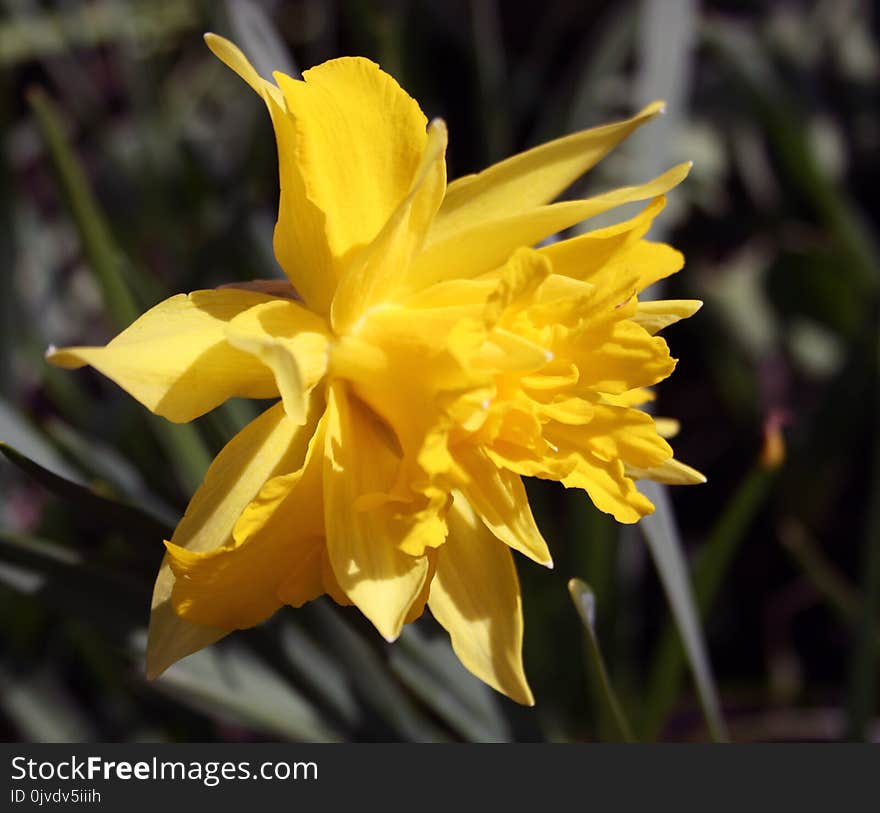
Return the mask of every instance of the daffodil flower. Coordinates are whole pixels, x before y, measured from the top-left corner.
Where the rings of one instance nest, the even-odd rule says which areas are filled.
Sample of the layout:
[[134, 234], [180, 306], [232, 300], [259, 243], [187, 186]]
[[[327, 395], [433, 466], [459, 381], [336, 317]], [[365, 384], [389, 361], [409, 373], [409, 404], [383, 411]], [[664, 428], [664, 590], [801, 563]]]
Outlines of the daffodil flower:
[[[663, 110], [656, 102], [629, 120], [569, 135], [447, 184], [445, 162], [447, 131], [442, 120], [427, 121], [416, 101], [374, 63], [364, 58], [337, 58], [306, 71], [301, 81], [276, 72], [274, 84], [260, 77], [235, 44], [208, 34], [207, 45], [263, 99], [273, 122], [279, 155], [280, 203], [273, 249], [290, 283], [257, 283], [174, 296], [151, 309], [104, 347], [72, 347], [51, 352], [50, 362], [70, 369], [90, 364], [160, 416], [188, 422], [233, 397], [280, 399], [232, 439], [214, 460], [167, 547], [154, 592], [147, 659], [150, 676], [235, 629], [256, 626], [285, 604], [297, 607], [326, 593], [341, 604], [355, 604], [389, 642], [428, 606], [467, 669], [519, 703], [533, 704], [521, 657], [523, 627], [520, 591], [511, 549], [549, 568], [552, 557], [531, 513], [522, 476], [548, 478], [585, 491], [598, 508], [631, 524], [654, 509], [633, 483], [640, 477], [671, 483], [701, 483], [702, 475], [673, 458], [664, 426], [638, 407], [652, 397], [647, 388], [669, 376], [676, 364], [658, 330], [697, 311], [697, 301], [639, 302], [639, 291], [683, 267], [679, 252], [644, 238], [668, 191], [686, 176], [689, 165], [676, 166], [653, 180], [581, 200], [552, 201], [627, 136]], [[546, 239], [609, 209], [646, 200], [643, 212], [616, 225], [546, 244]]]

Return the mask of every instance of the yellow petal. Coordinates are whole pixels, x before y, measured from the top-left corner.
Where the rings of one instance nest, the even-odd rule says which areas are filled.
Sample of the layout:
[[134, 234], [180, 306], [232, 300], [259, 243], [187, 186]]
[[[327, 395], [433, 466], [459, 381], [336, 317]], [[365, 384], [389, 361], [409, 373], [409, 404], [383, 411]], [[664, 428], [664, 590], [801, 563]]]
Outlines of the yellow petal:
[[631, 407], [636, 407], [656, 400], [656, 393], [649, 389], [643, 387], [639, 387], [619, 394], [605, 394], [601, 397], [603, 402], [618, 406]]
[[225, 329], [229, 343], [240, 350], [254, 355], [272, 371], [288, 415], [295, 423], [305, 423], [308, 394], [323, 376], [326, 370], [330, 334], [324, 321], [295, 302], [279, 299], [253, 307], [231, 320]]
[[349, 252], [372, 241], [410, 190], [425, 151], [427, 120], [416, 102], [387, 74], [371, 61], [356, 57], [331, 60], [305, 72], [301, 81], [276, 73], [275, 77], [284, 95], [287, 107], [296, 122], [296, 164], [303, 181], [305, 195], [326, 217], [326, 237], [332, 254], [340, 263]]
[[582, 426], [556, 424], [548, 425], [545, 430], [545, 437], [562, 451], [571, 450], [580, 452], [587, 450], [605, 460], [622, 460], [631, 465], [646, 468], [658, 466], [673, 456], [669, 445], [657, 432], [654, 420], [651, 416], [638, 410], [603, 404], [595, 404], [590, 422]]
[[675, 368], [675, 361], [670, 355], [668, 346], [662, 338], [653, 336], [629, 319], [614, 322], [609, 328], [594, 333], [586, 332], [578, 338], [577, 346], [572, 349], [573, 359], [578, 366], [580, 373], [577, 390], [585, 389], [604, 394], [618, 394], [653, 385], [669, 376]]
[[581, 426], [587, 424], [593, 419], [595, 412], [593, 404], [583, 399], [577, 398], [570, 398], [539, 405], [538, 410], [543, 417], [564, 424], [575, 426]]
[[437, 569], [431, 584], [428, 602], [433, 616], [449, 633], [454, 651], [465, 667], [486, 683], [522, 705], [534, 705], [534, 700], [525, 676], [522, 661], [523, 623], [520, 590], [515, 567], [509, 550], [486, 529], [462, 495], [457, 493], [449, 515], [450, 537], [437, 554]]
[[699, 300], [659, 300], [639, 302], [636, 313], [633, 319], [647, 331], [653, 335], [668, 326], [693, 315], [701, 308], [703, 303]]
[[[280, 402], [269, 409], [239, 432], [219, 453], [209, 468], [202, 486], [197, 490], [172, 538], [174, 544], [191, 551], [207, 551], [229, 544], [232, 540], [233, 527], [244, 509], [256, 497], [267, 480], [282, 472], [296, 470], [301, 467], [314, 426], [299, 427], [287, 418]], [[195, 625], [180, 618], [173, 610], [170, 599], [175, 579], [165, 556], [154, 589], [147, 652], [147, 675], [154, 679], [176, 661], [206, 646], [226, 634], [230, 630]]]
[[180, 617], [193, 623], [231, 629], [251, 627], [265, 620], [284, 603], [300, 605], [324, 593], [321, 570], [324, 547], [324, 531], [322, 497], [323, 427], [320, 423], [312, 439], [302, 468], [292, 473], [276, 476], [267, 482], [236, 523], [231, 544], [209, 551], [189, 550], [167, 542], [169, 563], [177, 579], [172, 594], [173, 607]]
[[564, 486], [584, 489], [598, 509], [613, 516], [617, 521], [626, 524], [631, 524], [654, 511], [654, 505], [637, 490], [632, 480], [626, 476], [623, 463], [619, 460], [605, 461], [593, 455], [587, 454], [580, 458], [574, 471], [561, 480]]
[[407, 536], [425, 530], [419, 523], [409, 523], [406, 516], [398, 516], [388, 504], [355, 511], [355, 504], [362, 495], [389, 489], [396, 475], [396, 457], [378, 420], [346, 392], [342, 384], [331, 385], [328, 407], [324, 472], [324, 498], [328, 552], [333, 571], [341, 589], [389, 642], [396, 639], [412, 607], [422, 592], [428, 575], [429, 563], [426, 556], [415, 557], [401, 551], [400, 546]]
[[481, 313], [487, 299], [498, 285], [497, 280], [484, 277], [478, 279], [452, 279], [411, 293], [401, 299], [401, 304], [411, 309], [455, 308], [461, 310], [462, 315], [477, 317]]
[[654, 417], [657, 434], [666, 439], [674, 438], [680, 432], [680, 422], [676, 419], [665, 417]]
[[674, 459], [670, 459], [657, 467], [643, 469], [627, 466], [626, 474], [633, 479], [648, 479], [670, 485], [689, 485], [702, 484], [706, 482], [706, 477], [695, 469]]
[[538, 252], [527, 248], [521, 248], [516, 250], [500, 272], [498, 287], [492, 292], [487, 301], [484, 316], [485, 321], [490, 327], [498, 322], [506, 311], [528, 304], [537, 288], [545, 281], [552, 271], [551, 263]]
[[233, 43], [227, 39], [212, 33], [206, 33], [203, 38], [211, 51], [243, 80], [259, 95], [268, 103], [270, 99], [280, 106], [284, 105], [283, 95], [275, 85], [259, 75], [242, 51]]
[[614, 256], [601, 268], [602, 280], [612, 279], [623, 270], [637, 273], [638, 279], [636, 290], [640, 292], [657, 281], [664, 279], [680, 271], [684, 265], [684, 257], [682, 253], [668, 245], [644, 240], [640, 240]]
[[418, 257], [410, 279], [410, 290], [414, 291], [440, 281], [456, 277], [474, 277], [502, 265], [517, 247], [533, 245], [553, 234], [589, 218], [619, 206], [663, 194], [683, 180], [690, 168], [690, 164], [681, 164], [643, 185], [621, 188], [584, 200], [566, 201], [483, 221], [478, 221], [449, 235], [431, 230], [423, 253]]
[[628, 250], [631, 245], [642, 238], [648, 231], [657, 215], [664, 209], [666, 200], [663, 195], [655, 198], [636, 216], [626, 221], [542, 246], [538, 251], [551, 262], [554, 274], [586, 281], [590, 281], [607, 263]]
[[428, 228], [442, 200], [445, 186], [445, 155], [447, 136], [445, 123], [434, 119], [429, 128], [427, 145], [409, 191], [377, 236], [364, 251], [362, 260], [350, 262], [339, 283], [332, 305], [332, 325], [337, 332], [345, 332], [371, 306], [391, 299], [400, 288], [414, 256], [423, 243]]
[[273, 237], [273, 247], [277, 260], [290, 281], [310, 310], [323, 316], [328, 315], [336, 284], [336, 267], [326, 236], [326, 215], [307, 196], [304, 182], [300, 170], [297, 152], [296, 119], [284, 108], [270, 101], [269, 110], [276, 136], [280, 186], [279, 211]]
[[220, 289], [235, 289], [258, 292], [274, 297], [295, 300], [299, 299], [298, 294], [288, 280], [280, 279], [254, 279], [247, 281], [241, 281], [223, 284], [217, 287]]
[[74, 347], [51, 351], [46, 358], [52, 363], [69, 369], [90, 365], [115, 382], [152, 411], [176, 422], [187, 422], [214, 408], [230, 397], [265, 398], [277, 396], [278, 391], [270, 370], [255, 357], [232, 346], [227, 342], [225, 329], [231, 320], [253, 306], [272, 301], [269, 296], [233, 289], [200, 291], [172, 297], [150, 309], [104, 347]]
[[305, 182], [301, 174], [297, 149], [297, 121], [288, 110], [283, 93], [276, 85], [261, 77], [237, 46], [225, 39], [213, 34], [207, 34], [204, 39], [215, 55], [234, 71], [264, 99], [274, 126], [278, 148], [280, 187], [279, 213], [273, 240], [275, 253], [281, 267], [311, 310], [322, 315], [328, 314], [336, 282], [335, 264], [326, 236], [327, 223], [326, 215], [315, 203], [308, 199]]
[[535, 523], [524, 486], [519, 475], [496, 466], [481, 450], [463, 445], [455, 450], [455, 457], [468, 476], [468, 481], [461, 486], [461, 491], [488, 529], [500, 540], [539, 564], [552, 568], [552, 558], [545, 541]]
[[433, 240], [442, 241], [471, 228], [474, 223], [501, 219], [532, 210], [551, 201], [599, 161], [637, 128], [662, 112], [663, 102], [653, 102], [631, 119], [586, 130], [549, 142], [506, 159], [477, 174], [460, 178], [451, 184], [433, 229]]
[[[480, 372], [490, 372], [494, 374], [511, 373], [527, 374], [540, 370], [546, 366], [552, 355], [549, 351], [516, 333], [496, 328], [482, 343], [478, 350], [466, 359], [468, 369]], [[458, 338], [459, 334], [450, 337], [451, 339]]]

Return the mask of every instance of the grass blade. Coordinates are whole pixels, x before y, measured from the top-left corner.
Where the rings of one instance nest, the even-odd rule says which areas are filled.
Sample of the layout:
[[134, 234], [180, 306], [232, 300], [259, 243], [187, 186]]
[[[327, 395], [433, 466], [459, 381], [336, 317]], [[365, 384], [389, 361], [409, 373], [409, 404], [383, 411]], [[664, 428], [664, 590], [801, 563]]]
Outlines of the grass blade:
[[81, 167], [65, 136], [58, 111], [43, 89], [33, 88], [27, 97], [48, 150], [61, 190], [77, 228], [85, 255], [97, 278], [109, 313], [117, 327], [124, 328], [138, 317], [139, 309], [124, 279], [125, 263], [123, 256], [114, 243]]
[[[705, 618], [717, 595], [731, 562], [766, 495], [772, 480], [771, 472], [759, 467], [745, 481], [731, 500], [696, 559], [693, 568], [693, 579], [695, 603], [700, 617]], [[674, 623], [669, 623], [663, 630], [657, 648], [646, 693], [645, 711], [641, 727], [642, 735], [647, 739], [655, 739], [677, 698], [686, 666], [685, 655]]]
[[680, 637], [694, 676], [697, 691], [711, 737], [716, 741], [727, 741], [728, 737], [707, 652], [697, 607], [689, 579], [686, 560], [668, 496], [661, 486], [650, 481], [643, 481], [640, 485], [641, 490], [656, 506], [655, 513], [642, 519], [640, 524], [656, 566]]
[[579, 579], [571, 579], [568, 583], [569, 592], [587, 633], [587, 649], [590, 666], [598, 679], [594, 683], [600, 690], [597, 698], [606, 709], [608, 718], [614, 727], [615, 740], [633, 743], [634, 739], [631, 728], [624, 714], [609, 678], [595, 630], [595, 595], [589, 585]]
[[390, 665], [393, 672], [455, 731], [469, 742], [507, 742], [512, 738], [509, 729], [499, 710], [493, 691], [466, 670], [453, 652], [446, 636], [427, 637], [417, 625], [408, 625], [404, 629], [399, 640], [391, 650]]
[[151, 685], [155, 689], [210, 716], [242, 724], [292, 741], [333, 742], [341, 740], [339, 733], [329, 726], [305, 698], [246, 649], [239, 645], [227, 643], [199, 651], [176, 663]]
[[60, 477], [75, 481], [80, 478], [74, 468], [70, 466], [47, 439], [11, 404], [0, 397], [0, 442], [14, 442], [20, 454]]
[[345, 667], [360, 698], [377, 713], [394, 731], [396, 735], [407, 741], [424, 742], [445, 742], [450, 738], [417, 708], [409, 694], [405, 692], [376, 651], [367, 642], [343, 617], [343, 613], [326, 602], [318, 601], [305, 608], [319, 628], [328, 647]]
[[[85, 255], [101, 289], [105, 305], [115, 325], [120, 328], [128, 327], [142, 312], [131, 293], [131, 286], [125, 277], [133, 273], [124, 256], [115, 244], [85, 175], [65, 136], [58, 111], [42, 89], [36, 88], [29, 92], [28, 99], [48, 149], [63, 194], [75, 223]], [[186, 488], [193, 491], [200, 483], [212, 457], [195, 427], [188, 425], [172, 426], [162, 419], [152, 416], [148, 419], [152, 430], [174, 464]]]
[[38, 464], [7, 444], [0, 442], [0, 452], [12, 463], [55, 495], [73, 504], [77, 510], [84, 513], [93, 520], [103, 521], [105, 524], [125, 529], [153, 539], [170, 539], [171, 528], [161, 521], [133, 506], [110, 499], [97, 493], [83, 483], [67, 479]]

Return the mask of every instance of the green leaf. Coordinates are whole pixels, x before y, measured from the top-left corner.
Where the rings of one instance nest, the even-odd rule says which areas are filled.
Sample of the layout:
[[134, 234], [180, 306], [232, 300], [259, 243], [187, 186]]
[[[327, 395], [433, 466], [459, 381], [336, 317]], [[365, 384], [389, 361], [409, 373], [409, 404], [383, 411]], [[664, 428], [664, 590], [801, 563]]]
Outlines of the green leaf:
[[97, 523], [127, 530], [152, 539], [169, 539], [172, 529], [160, 520], [134, 506], [113, 500], [99, 494], [83, 483], [67, 479], [42, 466], [7, 444], [0, 442], [0, 452], [12, 463], [55, 495], [71, 503], [77, 511]]
[[[804, 122], [806, 117], [795, 99], [786, 89], [760, 40], [744, 30], [716, 21], [703, 24], [703, 38], [715, 62], [729, 75], [730, 83], [750, 104], [754, 118], [760, 121], [787, 182], [807, 200], [846, 256], [846, 261], [837, 266], [837, 275], [846, 274], [848, 284], [862, 289], [875, 288], [880, 280], [880, 252], [865, 219], [848, 196], [843, 185], [835, 181], [822, 166], [809, 142], [807, 126], [793, 126], [792, 122]], [[863, 297], [864, 315], [868, 322], [870, 316], [869, 297]]]
[[81, 467], [112, 487], [115, 495], [140, 506], [146, 511], [170, 527], [174, 526], [179, 518], [177, 512], [150, 491], [137, 468], [116, 450], [93, 437], [83, 435], [72, 427], [57, 419], [46, 421], [46, 431]]
[[670, 502], [664, 487], [651, 481], [643, 481], [640, 485], [641, 490], [655, 505], [655, 513], [641, 519], [639, 524], [644, 534], [666, 595], [669, 606], [693, 673], [699, 698], [711, 737], [716, 741], [727, 741], [728, 737], [702, 631], [699, 615], [690, 584], [686, 559]]
[[[63, 194], [74, 220], [83, 250], [101, 289], [105, 305], [115, 325], [124, 329], [140, 315], [140, 308], [131, 293], [134, 271], [112, 238], [109, 228], [89, 185], [88, 180], [66, 138], [57, 108], [42, 89], [34, 88], [28, 94], [28, 99], [49, 152]], [[149, 415], [148, 423], [180, 475], [186, 488], [192, 490], [198, 487], [211, 460], [211, 456], [197, 429], [190, 425], [173, 426], [163, 419]]]
[[302, 694], [334, 729], [338, 730], [346, 736], [363, 722], [363, 710], [359, 704], [344, 670], [297, 622], [299, 614], [286, 607], [270, 621], [246, 632], [238, 638], [273, 671], [290, 684], [295, 691]]
[[272, 20], [261, 5], [251, 0], [227, 0], [224, 5], [232, 30], [233, 39], [248, 57], [259, 74], [270, 81], [274, 71], [278, 71], [299, 79], [300, 74], [290, 52]]
[[[705, 544], [696, 557], [693, 570], [694, 595], [698, 613], [705, 619], [720, 589], [732, 561], [768, 491], [773, 479], [773, 472], [763, 468], [756, 468], [743, 483], [727, 505]], [[664, 627], [657, 647], [646, 692], [645, 711], [641, 728], [643, 736], [648, 739], [655, 738], [675, 703], [679, 693], [686, 663], [685, 655], [675, 623], [671, 622]]]
[[29, 742], [55, 743], [92, 742], [99, 737], [93, 724], [69, 695], [69, 690], [56, 675], [48, 670], [28, 673], [24, 676], [13, 676], [0, 668], [0, 704], [6, 717], [11, 720], [23, 739]]
[[0, 442], [14, 442], [20, 451], [19, 453], [60, 477], [79, 482], [80, 476], [64, 459], [50, 442], [14, 407], [4, 399], [0, 398]]
[[455, 655], [446, 635], [428, 638], [417, 625], [411, 624], [405, 627], [399, 639], [391, 649], [390, 660], [391, 669], [404, 684], [455, 731], [470, 742], [508, 742], [512, 739], [509, 727], [501, 714], [493, 691], [467, 671]]
[[42, 88], [34, 88], [26, 95], [48, 150], [61, 190], [76, 224], [84, 252], [101, 288], [106, 305], [117, 327], [124, 328], [138, 317], [139, 310], [125, 281], [126, 263], [123, 256], [114, 243], [83, 171], [67, 140], [58, 110]]
[[[243, 646], [228, 641], [195, 653], [174, 664], [158, 679], [150, 684], [152, 688], [210, 716], [241, 724], [291, 740], [313, 742], [335, 742], [341, 739], [304, 697]], [[139, 635], [133, 642], [139, 651], [145, 647], [146, 637]]]
[[596, 700], [603, 706], [612, 725], [615, 741], [634, 742], [632, 732], [609, 678], [595, 630], [595, 595], [589, 585], [579, 579], [573, 578], [568, 583], [569, 592], [586, 631], [588, 661], [590, 667], [597, 679], [594, 683], [598, 688]]
[[326, 601], [316, 601], [299, 611], [308, 613], [321, 629], [322, 637], [337, 658], [345, 667], [358, 694], [394, 731], [397, 735], [407, 741], [424, 742], [441, 742], [450, 739], [447, 735], [418, 710], [408, 693], [403, 690], [387, 666], [368, 642], [343, 617], [343, 613]]

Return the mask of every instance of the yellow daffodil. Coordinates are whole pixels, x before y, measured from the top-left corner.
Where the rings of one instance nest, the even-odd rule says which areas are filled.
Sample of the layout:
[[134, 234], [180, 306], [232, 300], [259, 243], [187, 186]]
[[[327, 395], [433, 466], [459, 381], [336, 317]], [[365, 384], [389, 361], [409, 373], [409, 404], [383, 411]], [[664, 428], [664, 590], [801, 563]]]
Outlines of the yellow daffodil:
[[[633, 483], [640, 477], [670, 483], [701, 483], [701, 475], [673, 458], [664, 426], [639, 408], [676, 364], [658, 330], [697, 311], [699, 301], [638, 302], [639, 291], [682, 268], [679, 252], [644, 238], [668, 191], [686, 176], [689, 165], [677, 166], [649, 182], [581, 200], [552, 201], [634, 130], [663, 110], [652, 103], [632, 119], [563, 137], [446, 185], [446, 126], [440, 120], [428, 122], [416, 102], [376, 65], [365, 58], [338, 58], [306, 71], [301, 81], [276, 72], [275, 83], [262, 79], [232, 42], [208, 34], [211, 50], [259, 94], [268, 108], [277, 137], [281, 193], [273, 248], [290, 283], [257, 283], [175, 296], [155, 306], [104, 347], [73, 347], [50, 352], [50, 362], [65, 367], [93, 366], [159, 415], [178, 422], [190, 421], [232, 397], [281, 399], [234, 437], [215, 459], [168, 545], [154, 591], [147, 668], [151, 676], [233, 630], [257, 625], [285, 604], [299, 606], [323, 594], [359, 608], [389, 642], [428, 606], [468, 670], [520, 703], [533, 703], [520, 658], [523, 630], [520, 592], [511, 549], [548, 567], [552, 556], [531, 515], [522, 476], [546, 478], [585, 490], [598, 508], [629, 524], [654, 510]], [[545, 239], [616, 206], [648, 200], [642, 213], [617, 225], [544, 245]]]

